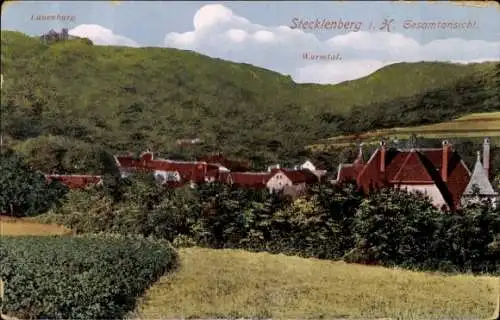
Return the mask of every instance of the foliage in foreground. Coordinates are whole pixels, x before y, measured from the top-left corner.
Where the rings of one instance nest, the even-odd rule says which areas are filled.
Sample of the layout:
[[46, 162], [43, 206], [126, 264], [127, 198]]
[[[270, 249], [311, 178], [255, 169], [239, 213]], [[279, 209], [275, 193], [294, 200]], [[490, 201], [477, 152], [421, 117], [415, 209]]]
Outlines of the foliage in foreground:
[[125, 314], [134, 308], [137, 298], [166, 271], [173, 269], [177, 263], [177, 256], [174, 250], [165, 243], [144, 239], [139, 239], [111, 236], [62, 237], [2, 237], [2, 245], [0, 249], [0, 276], [6, 283], [2, 312], [23, 319], [114, 319], [123, 318]]
[[156, 186], [152, 181], [134, 180], [121, 189], [120, 202], [98, 189], [73, 193], [66, 204], [48, 215], [39, 218], [43, 221], [59, 223], [83, 232], [97, 232], [108, 231], [126, 234], [135, 233], [167, 239], [179, 246], [197, 245], [212, 248], [237, 248], [328, 259], [338, 259], [369, 264], [395, 265], [428, 270], [500, 273], [500, 211], [486, 204], [474, 204], [459, 211], [445, 213], [433, 207], [428, 198], [420, 194], [410, 194], [402, 190], [387, 189], [366, 196], [356, 191], [354, 185], [336, 186], [321, 184], [314, 186], [307, 195], [294, 201], [260, 190], [233, 189], [225, 185], [211, 184], [201, 186], [196, 189], [166, 189]]

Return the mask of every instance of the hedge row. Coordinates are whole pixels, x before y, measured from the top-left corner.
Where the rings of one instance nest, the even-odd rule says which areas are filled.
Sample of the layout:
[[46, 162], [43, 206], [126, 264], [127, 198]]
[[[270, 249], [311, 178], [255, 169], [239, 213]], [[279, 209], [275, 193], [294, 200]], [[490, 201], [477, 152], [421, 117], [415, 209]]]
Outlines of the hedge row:
[[169, 240], [176, 246], [194, 245], [215, 248], [234, 248], [275, 253], [281, 253], [326, 259], [343, 259], [351, 262], [413, 268], [423, 270], [439, 270], [449, 272], [500, 273], [500, 207], [495, 208], [485, 204], [471, 205], [454, 212], [444, 212], [435, 208], [427, 197], [394, 189], [381, 190], [367, 195], [357, 192], [355, 185], [333, 186], [328, 183], [313, 186], [305, 196], [292, 202], [277, 195], [270, 194], [265, 190], [250, 190], [214, 184], [207, 184], [195, 189], [165, 189], [138, 179], [121, 190], [120, 200], [116, 201], [100, 189], [71, 193], [66, 203], [52, 213], [38, 219], [42, 221], [62, 224], [82, 232], [115, 232], [125, 234], [135, 233]]
[[146, 239], [138, 239], [115, 236], [55, 237], [27, 237], [2, 237], [2, 244], [0, 248], [0, 276], [5, 282], [5, 299], [3, 303], [3, 313], [23, 319], [115, 319], [122, 318], [135, 307], [136, 298], [165, 272], [174, 268], [178, 262], [175, 251], [165, 243]]

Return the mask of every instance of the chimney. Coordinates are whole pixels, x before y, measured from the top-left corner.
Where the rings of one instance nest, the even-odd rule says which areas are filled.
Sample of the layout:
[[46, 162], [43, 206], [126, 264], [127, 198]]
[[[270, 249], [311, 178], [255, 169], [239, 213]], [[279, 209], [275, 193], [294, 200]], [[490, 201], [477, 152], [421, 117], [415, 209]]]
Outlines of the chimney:
[[148, 162], [153, 160], [153, 153], [148, 149], [147, 151], [142, 153], [140, 157], [142, 161]]
[[490, 162], [490, 142], [489, 138], [485, 138], [484, 140], [483, 147], [483, 167], [489, 176]]
[[442, 149], [443, 147], [442, 154], [442, 162], [441, 173], [441, 177], [444, 182], [446, 182], [448, 177], [448, 166], [449, 154], [451, 146], [447, 140], [442, 141]]
[[380, 172], [385, 172], [386, 153], [386, 143], [383, 141], [381, 141], [380, 144], [380, 150], [381, 154], [380, 161]]
[[364, 163], [363, 154], [363, 143], [361, 143], [360, 142], [359, 147], [358, 155], [354, 162], [356, 164], [362, 164]]

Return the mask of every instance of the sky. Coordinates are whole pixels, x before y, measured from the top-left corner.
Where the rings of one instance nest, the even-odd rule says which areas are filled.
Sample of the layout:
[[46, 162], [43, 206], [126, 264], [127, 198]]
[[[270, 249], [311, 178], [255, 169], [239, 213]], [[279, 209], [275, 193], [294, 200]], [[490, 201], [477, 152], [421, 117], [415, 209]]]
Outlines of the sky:
[[195, 51], [209, 56], [240, 63], [248, 63], [291, 76], [297, 83], [312, 83], [333, 84], [366, 76], [382, 67], [396, 62], [443, 61], [465, 63], [500, 60], [500, 7], [493, 2], [487, 7], [475, 7], [459, 5], [450, 2], [422, 1], [411, 3], [407, 1], [392, 2], [388, 1], [295, 1], [225, 2], [193, 1], [14, 1], [2, 6], [1, 29], [19, 31], [32, 36], [40, 35], [52, 29], [68, 28], [71, 35], [90, 38], [96, 45], [112, 45], [136, 47], [164, 47]]

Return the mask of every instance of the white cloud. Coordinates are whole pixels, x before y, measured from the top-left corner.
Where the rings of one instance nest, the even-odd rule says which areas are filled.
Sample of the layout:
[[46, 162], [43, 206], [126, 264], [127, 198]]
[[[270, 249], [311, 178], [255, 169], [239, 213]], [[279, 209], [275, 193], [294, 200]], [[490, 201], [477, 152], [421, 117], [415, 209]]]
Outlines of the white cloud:
[[[193, 20], [194, 30], [184, 33], [170, 33], [165, 36], [164, 46], [197, 51], [203, 54], [232, 61], [249, 63], [290, 75], [298, 82], [335, 83], [365, 76], [388, 64], [404, 61], [435, 61], [470, 62], [500, 60], [500, 42], [472, 41], [455, 38], [436, 40], [423, 45], [413, 38], [401, 34], [388, 32], [368, 32], [364, 31], [352, 32], [334, 36], [326, 40], [320, 40], [314, 34], [283, 26], [272, 27], [255, 24], [244, 18], [237, 15], [229, 9], [219, 4], [208, 4], [199, 9]], [[321, 55], [342, 56], [342, 61], [306, 60], [302, 58], [304, 52]]]
[[84, 24], [76, 27], [68, 31], [70, 35], [81, 37], [85, 37], [91, 40], [94, 44], [99, 45], [129, 46], [134, 47], [139, 47], [138, 43], [133, 40], [121, 35], [114, 34], [112, 30], [103, 27], [99, 25], [91, 24]]
[[387, 61], [386, 63], [376, 60], [354, 60], [348, 61], [336, 61], [319, 65], [316, 63], [297, 68], [295, 72], [295, 76], [304, 82], [311, 83], [323, 83], [321, 84], [338, 83], [344, 81], [353, 80], [367, 75], [389, 64]]

